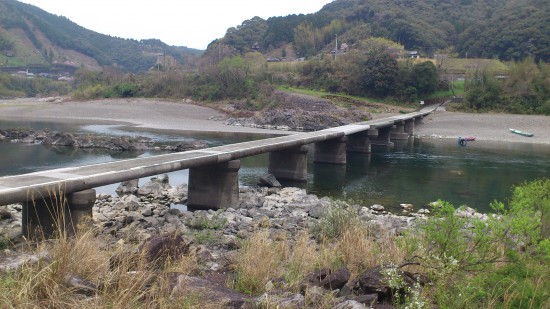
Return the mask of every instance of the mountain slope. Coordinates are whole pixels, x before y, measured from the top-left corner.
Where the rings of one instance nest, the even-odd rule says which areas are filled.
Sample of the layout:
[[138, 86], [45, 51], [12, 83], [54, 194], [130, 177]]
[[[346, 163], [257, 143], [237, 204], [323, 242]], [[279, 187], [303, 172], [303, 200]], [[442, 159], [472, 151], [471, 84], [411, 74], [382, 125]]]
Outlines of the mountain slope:
[[147, 70], [155, 65], [159, 56], [169, 55], [175, 59], [181, 64], [185, 63], [189, 57], [197, 57], [203, 52], [183, 47], [171, 47], [158, 40], [144, 40], [140, 41], [113, 37], [97, 33], [84, 28], [64, 17], [51, 14], [31, 5], [12, 0], [0, 0], [0, 65], [9, 66], [48, 65], [63, 65], [96, 69], [102, 66], [114, 65], [125, 71], [133, 72]]
[[[289, 43], [297, 44], [297, 34], [308, 34], [318, 46], [313, 46], [314, 52], [333, 47], [335, 35], [343, 39], [339, 42], [353, 43], [368, 35], [388, 38], [401, 44], [410, 50], [419, 50], [426, 54], [431, 55], [442, 50], [458, 52], [462, 56], [497, 58], [503, 60], [520, 59], [531, 56], [538, 60], [550, 61], [550, 0], [336, 0], [324, 6], [318, 13], [303, 15], [291, 15], [284, 17], [273, 17], [266, 20], [255, 18], [253, 23], [246, 22], [236, 28], [231, 28], [224, 38], [217, 41], [242, 51], [250, 48], [255, 42], [259, 42], [261, 51], [267, 52]], [[343, 23], [341, 27], [330, 27], [336, 19]]]

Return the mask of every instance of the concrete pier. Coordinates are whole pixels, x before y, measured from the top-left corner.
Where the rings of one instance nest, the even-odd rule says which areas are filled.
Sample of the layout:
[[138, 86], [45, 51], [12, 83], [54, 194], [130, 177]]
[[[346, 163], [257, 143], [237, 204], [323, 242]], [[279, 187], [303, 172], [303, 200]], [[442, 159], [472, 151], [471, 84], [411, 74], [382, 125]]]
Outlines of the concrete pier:
[[37, 197], [29, 201], [25, 201], [22, 205], [22, 232], [25, 237], [32, 240], [48, 239], [65, 231], [65, 220], [69, 217], [69, 213], [65, 197], [61, 194], [58, 195], [42, 197]]
[[371, 143], [372, 145], [381, 146], [385, 146], [389, 147], [393, 146], [393, 144], [390, 139], [391, 138], [391, 134], [392, 126], [386, 126], [388, 127], [384, 127], [378, 128], [378, 133], [376, 138], [375, 139], [371, 139]]
[[95, 203], [96, 199], [96, 189], [89, 189], [84, 191], [76, 192], [72, 193], [67, 196], [68, 208], [70, 217], [70, 221], [67, 222], [66, 226], [69, 234], [76, 233], [79, 224], [84, 223], [88, 220], [92, 220], [92, 209]]
[[285, 149], [278, 151], [269, 152], [269, 161], [268, 172], [275, 176], [278, 180], [286, 180], [300, 182], [307, 182], [307, 155], [309, 148], [308, 146], [300, 146]]
[[368, 134], [368, 131], [364, 131], [357, 133], [346, 136], [348, 137], [347, 144], [347, 152], [370, 153], [371, 151], [371, 145], [370, 138]]
[[29, 239], [38, 240], [42, 238], [47, 239], [65, 233], [72, 236], [76, 233], [78, 224], [87, 218], [92, 219], [92, 208], [96, 199], [96, 192], [93, 188], [92, 189], [76, 192], [64, 196], [62, 192], [54, 193], [44, 197], [38, 197], [23, 203], [22, 216], [22, 234]]
[[417, 126], [423, 124], [423, 117], [425, 116], [418, 116], [414, 118], [414, 122], [415, 126]]
[[415, 129], [415, 120], [413, 119], [407, 119], [409, 120], [405, 120], [405, 122], [404, 131], [410, 135], [414, 135]]
[[346, 143], [347, 137], [342, 137], [315, 143], [314, 162], [317, 163], [342, 164], [346, 164]]
[[239, 193], [238, 174], [240, 167], [240, 160], [233, 160], [227, 162], [211, 165], [192, 168], [189, 171], [188, 194], [188, 201], [187, 206], [192, 209], [220, 209], [238, 206]]
[[393, 140], [407, 140], [409, 136], [409, 134], [405, 132], [405, 121], [396, 121], [391, 131], [390, 135], [390, 139]]

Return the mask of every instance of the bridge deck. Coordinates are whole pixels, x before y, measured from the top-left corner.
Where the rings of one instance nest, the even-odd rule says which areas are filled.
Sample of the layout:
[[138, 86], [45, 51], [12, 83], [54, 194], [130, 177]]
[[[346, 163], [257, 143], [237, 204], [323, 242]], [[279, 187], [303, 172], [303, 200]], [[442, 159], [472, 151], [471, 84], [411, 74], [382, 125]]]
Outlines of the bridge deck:
[[422, 110], [422, 111], [332, 128], [313, 132], [301, 133], [278, 137], [227, 145], [205, 149], [111, 162], [84, 166], [63, 168], [13, 176], [0, 177], [0, 205], [20, 202], [51, 195], [61, 191], [68, 193], [80, 191], [118, 182], [161, 174], [168, 172], [224, 162], [250, 156], [346, 136], [373, 128], [386, 127], [398, 122], [424, 116], [430, 113], [434, 109]]

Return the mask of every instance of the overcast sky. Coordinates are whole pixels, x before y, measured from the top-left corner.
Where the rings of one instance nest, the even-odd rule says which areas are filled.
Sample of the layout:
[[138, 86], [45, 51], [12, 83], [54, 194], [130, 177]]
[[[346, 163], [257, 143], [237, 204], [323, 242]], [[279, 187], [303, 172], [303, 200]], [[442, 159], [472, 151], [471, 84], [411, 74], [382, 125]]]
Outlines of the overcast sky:
[[265, 19], [275, 16], [285, 16], [291, 14], [305, 14], [317, 12], [326, 4], [333, 0], [182, 0], [156, 0], [152, 1], [130, 0], [19, 0], [34, 5], [50, 13], [63, 16], [88, 29], [101, 33], [123, 38], [142, 39], [157, 38], [170, 45], [185, 46], [198, 49], [206, 49], [207, 45], [215, 39], [223, 37], [228, 28], [238, 26], [245, 20], [250, 19], [255, 16], [259, 16]]

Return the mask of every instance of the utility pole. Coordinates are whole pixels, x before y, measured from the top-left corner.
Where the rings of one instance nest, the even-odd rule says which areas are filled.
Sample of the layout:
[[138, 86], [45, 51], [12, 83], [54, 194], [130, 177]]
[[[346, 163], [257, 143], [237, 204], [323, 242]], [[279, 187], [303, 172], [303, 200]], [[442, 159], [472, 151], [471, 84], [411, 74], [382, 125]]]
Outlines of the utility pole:
[[335, 38], [336, 38], [335, 42], [335, 46], [334, 59], [336, 60], [337, 55], [338, 51], [338, 43], [337, 34], [335, 34]]

